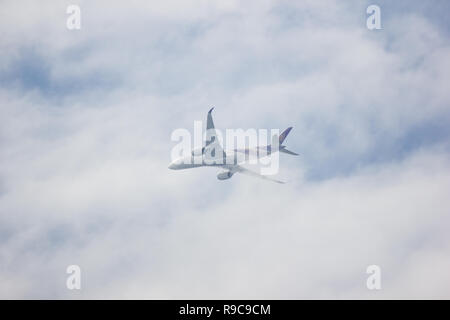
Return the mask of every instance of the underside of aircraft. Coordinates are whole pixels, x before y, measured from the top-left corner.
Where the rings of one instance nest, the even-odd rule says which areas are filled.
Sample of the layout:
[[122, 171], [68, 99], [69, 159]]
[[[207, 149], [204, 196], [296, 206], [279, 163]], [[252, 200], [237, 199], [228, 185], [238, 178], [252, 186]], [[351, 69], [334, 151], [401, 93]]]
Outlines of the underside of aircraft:
[[[212, 116], [213, 107], [208, 111], [207, 120], [205, 146], [192, 150], [189, 157], [180, 158], [175, 160], [169, 165], [169, 169], [175, 170], [206, 166], [214, 166], [223, 168], [217, 175], [218, 180], [225, 180], [229, 179], [236, 173], [240, 173], [259, 178], [272, 181], [278, 183], [284, 183], [284, 182], [270, 177], [266, 175], [250, 170], [242, 166], [243, 162], [239, 162], [237, 154], [241, 154], [245, 155], [254, 154], [258, 157], [268, 156], [276, 152], [285, 153], [291, 155], [299, 155], [287, 149], [283, 144], [292, 127], [287, 128], [279, 136], [275, 135], [272, 138], [272, 144], [264, 146], [258, 146], [254, 148], [247, 148], [235, 149], [228, 151], [224, 150], [219, 141]], [[200, 161], [194, 161], [200, 158]]]

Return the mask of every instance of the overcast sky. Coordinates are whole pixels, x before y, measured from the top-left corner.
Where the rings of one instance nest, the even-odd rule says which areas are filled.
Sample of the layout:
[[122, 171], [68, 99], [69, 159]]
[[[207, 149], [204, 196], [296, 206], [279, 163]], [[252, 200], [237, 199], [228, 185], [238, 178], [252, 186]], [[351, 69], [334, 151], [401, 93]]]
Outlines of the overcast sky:
[[[0, 298], [150, 298], [154, 299], [199, 298], [299, 299], [304, 298], [450, 298], [450, 89], [450, 30], [448, 1], [224, 1], [63, 1], [5, 1], [0, 2]], [[290, 181], [285, 186], [240, 175], [225, 181], [216, 180], [217, 168], [169, 171], [172, 131], [180, 127], [192, 130], [195, 119], [205, 121], [207, 111], [212, 107], [217, 128], [294, 128], [284, 143], [300, 157], [281, 154], [279, 178]], [[66, 289], [66, 267], [75, 264], [81, 267], [82, 290]], [[382, 290], [366, 289], [366, 267], [374, 264], [381, 267]], [[66, 7], [72, 3], [81, 7], [81, 30], [66, 29]], [[381, 30], [366, 29], [366, 7], [377, 3], [381, 9]]]

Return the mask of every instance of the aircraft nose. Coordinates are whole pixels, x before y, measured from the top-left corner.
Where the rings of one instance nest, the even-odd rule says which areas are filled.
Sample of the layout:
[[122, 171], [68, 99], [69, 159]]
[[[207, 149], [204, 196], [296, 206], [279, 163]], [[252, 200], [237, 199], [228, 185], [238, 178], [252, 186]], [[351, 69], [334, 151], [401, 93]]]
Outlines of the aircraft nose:
[[181, 158], [173, 160], [169, 165], [168, 168], [174, 170], [178, 170], [183, 168], [182, 163], [183, 165], [183, 159]]
[[177, 161], [175, 161], [177, 160], [173, 161], [169, 164], [168, 168], [173, 170], [176, 169]]

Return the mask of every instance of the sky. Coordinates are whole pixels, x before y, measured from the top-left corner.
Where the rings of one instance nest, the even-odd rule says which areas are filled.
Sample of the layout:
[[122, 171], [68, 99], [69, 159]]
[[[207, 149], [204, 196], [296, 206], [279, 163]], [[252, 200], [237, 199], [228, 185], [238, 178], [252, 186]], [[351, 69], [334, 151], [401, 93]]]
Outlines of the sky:
[[[129, 1], [121, 3], [106, 1], [0, 1], [0, 299], [450, 299], [450, 197], [450, 90], [450, 30], [448, 1], [273, 1]], [[170, 138], [175, 128], [193, 129], [194, 121], [203, 120], [212, 106], [216, 128], [294, 128], [284, 143], [300, 157], [281, 154], [279, 178], [290, 182], [281, 185], [237, 174], [227, 181], [216, 180], [217, 168], [172, 171], [167, 168], [174, 143]], [[67, 7], [73, 3], [81, 8], [81, 30], [66, 29]], [[366, 8], [375, 3], [381, 9], [381, 30], [368, 30]], [[81, 266], [81, 291], [66, 288], [68, 265]], [[381, 270], [381, 290], [368, 290], [366, 268], [376, 264]]]

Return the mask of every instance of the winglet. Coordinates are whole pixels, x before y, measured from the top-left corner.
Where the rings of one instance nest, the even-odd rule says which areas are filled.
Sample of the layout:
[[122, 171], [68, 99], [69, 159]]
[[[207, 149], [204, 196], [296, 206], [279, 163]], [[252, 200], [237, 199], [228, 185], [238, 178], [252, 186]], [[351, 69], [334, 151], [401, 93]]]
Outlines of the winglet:
[[276, 134], [272, 136], [272, 142], [271, 147], [274, 152], [279, 149], [281, 144], [279, 142], [279, 136]]
[[212, 107], [208, 112], [209, 114], [213, 111], [214, 107]]

